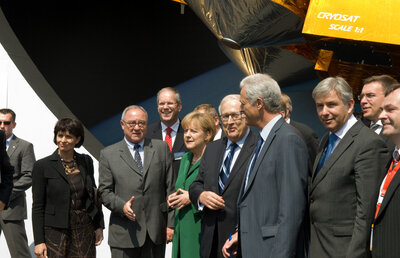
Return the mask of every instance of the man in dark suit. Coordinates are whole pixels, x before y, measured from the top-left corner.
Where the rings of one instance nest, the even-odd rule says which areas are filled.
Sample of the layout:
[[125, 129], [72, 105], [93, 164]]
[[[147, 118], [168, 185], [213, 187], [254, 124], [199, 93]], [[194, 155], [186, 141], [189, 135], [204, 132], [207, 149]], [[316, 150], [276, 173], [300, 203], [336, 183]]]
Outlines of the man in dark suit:
[[286, 93], [282, 93], [281, 104], [282, 104], [281, 108], [281, 112], [280, 112], [282, 116], [286, 121], [288, 123], [294, 127], [300, 132], [301, 136], [306, 144], [308, 149], [310, 161], [310, 166], [311, 164], [310, 170], [311, 170], [318, 150], [319, 140], [317, 135], [314, 130], [302, 123], [295, 121], [291, 118], [292, 110], [293, 110], [292, 106], [292, 102], [290, 98]]
[[381, 112], [381, 108], [384, 98], [385, 98], [385, 94], [392, 84], [399, 83], [395, 79], [388, 75], [380, 75], [376, 76], [372, 76], [364, 79], [363, 83], [363, 87], [361, 93], [358, 97], [362, 110], [363, 114], [363, 118], [369, 120], [366, 124], [372, 130], [383, 138], [389, 150], [392, 150], [395, 146], [392, 140], [391, 140], [383, 134], [383, 128], [382, 121], [378, 118]]
[[195, 111], [202, 113], [207, 113], [213, 118], [215, 125], [216, 129], [216, 133], [213, 140], [214, 141], [218, 140], [226, 136], [221, 128], [220, 119], [216, 110], [214, 106], [210, 104], [200, 104], [194, 108], [194, 112]]
[[223, 127], [226, 136], [216, 141], [209, 143], [202, 158], [199, 171], [198, 177], [192, 184], [189, 191], [190, 198], [192, 202], [198, 209], [203, 210], [201, 240], [201, 257], [205, 258], [214, 257], [223, 257], [221, 250], [229, 234], [234, 234], [237, 223], [237, 200], [247, 163], [254, 148], [258, 137], [252, 132], [246, 124], [246, 118], [241, 108], [240, 95], [228, 95], [222, 99], [219, 109]]
[[173, 234], [173, 211], [168, 213], [167, 204], [167, 197], [174, 192], [174, 185], [172, 177], [172, 158], [167, 144], [161, 140], [145, 138], [148, 118], [147, 113], [142, 107], [133, 105], [126, 108], [122, 115], [120, 124], [125, 136], [123, 140], [105, 148], [101, 152], [99, 162], [99, 187], [104, 205], [111, 210], [109, 233], [109, 238], [108, 242], [111, 248], [112, 257], [164, 257], [166, 240], [171, 241], [173, 237], [166, 239], [166, 231], [172, 231], [169, 235]]
[[394, 84], [391, 89], [386, 92], [386, 96], [383, 102], [382, 107], [383, 111], [380, 113], [379, 118], [382, 122], [383, 126], [383, 134], [391, 139], [396, 144], [393, 152], [393, 157], [389, 163], [387, 172], [382, 176], [375, 193], [376, 193], [372, 199], [372, 208], [370, 214], [371, 219], [368, 226], [372, 228], [370, 236], [370, 248], [372, 257], [400, 257], [400, 247], [399, 243], [400, 239], [400, 187], [400, 175], [398, 171], [400, 165], [399, 160], [400, 154], [399, 150], [400, 144], [400, 84]]
[[159, 139], [167, 142], [173, 155], [173, 179], [175, 183], [179, 171], [180, 161], [184, 153], [187, 152], [183, 139], [183, 128], [181, 127], [178, 115], [182, 108], [182, 104], [179, 92], [175, 89], [171, 87], [167, 87], [161, 89], [157, 94], [157, 100], [158, 112], [160, 117], [160, 121], [149, 125], [148, 130], [147, 138], [155, 139]]
[[12, 257], [31, 257], [30, 251], [28, 245], [24, 221], [27, 217], [27, 209], [26, 204], [25, 191], [31, 187], [32, 181], [32, 176], [31, 174], [35, 160], [33, 145], [25, 140], [19, 138], [12, 133], [16, 125], [15, 119], [16, 117], [15, 112], [10, 109], [0, 109], [0, 130], [4, 130], [7, 140], [7, 151], [11, 164], [14, 168], [13, 181], [13, 190], [10, 199], [8, 208], [0, 212], [0, 234], [3, 230], [11, 256]]
[[279, 85], [270, 76], [263, 74], [249, 75], [241, 81], [241, 103], [247, 118], [247, 124], [256, 127], [260, 132], [255, 149], [250, 158], [245, 173], [238, 199], [238, 232], [232, 235], [232, 239], [226, 241], [223, 250], [224, 257], [229, 257], [231, 248], [239, 242], [239, 249], [243, 258], [264, 257], [268, 258], [291, 257], [305, 257], [304, 224], [307, 196], [308, 158], [308, 152], [305, 143], [292, 126], [288, 125], [279, 113], [281, 104], [281, 93]]
[[323, 80], [314, 88], [312, 95], [316, 105], [317, 113], [322, 124], [329, 132], [322, 138], [319, 150], [314, 165], [312, 178], [309, 192], [311, 225], [310, 248], [310, 258], [333, 257], [349, 257], [354, 258], [367, 256], [367, 215], [373, 191], [377, 186], [379, 176], [384, 172], [386, 163], [390, 155], [385, 144], [381, 138], [353, 116], [354, 99], [351, 88], [342, 77], [330, 77]]
[[13, 170], [14, 170], [9, 161], [9, 158], [6, 151], [6, 138], [5, 134], [3, 130], [0, 130], [0, 179], [1, 177], [0, 184], [0, 211], [2, 211], [6, 208], [10, 198], [13, 186]]

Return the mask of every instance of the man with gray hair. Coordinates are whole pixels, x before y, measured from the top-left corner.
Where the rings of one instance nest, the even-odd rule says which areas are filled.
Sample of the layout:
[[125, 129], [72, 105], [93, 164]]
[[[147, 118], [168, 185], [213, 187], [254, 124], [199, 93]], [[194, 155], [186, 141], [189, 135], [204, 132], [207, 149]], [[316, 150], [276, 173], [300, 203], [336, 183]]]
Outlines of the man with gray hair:
[[375, 133], [369, 129], [360, 121], [355, 118], [353, 114], [354, 100], [351, 88], [342, 77], [329, 77], [320, 82], [313, 90], [312, 96], [315, 101], [318, 116], [322, 124], [329, 132], [322, 138], [317, 156], [314, 164], [312, 177], [309, 190], [311, 228], [310, 245], [310, 258], [333, 257], [349, 257], [354, 258], [367, 256], [368, 229], [367, 216], [373, 193], [372, 189], [376, 189], [380, 176], [385, 173], [385, 167], [391, 156], [383, 140]]
[[239, 245], [239, 251], [242, 257], [248, 258], [259, 257], [273, 258], [286, 257], [306, 257], [304, 225], [307, 199], [308, 153], [305, 143], [293, 127], [287, 124], [280, 114], [281, 102], [281, 90], [276, 81], [266, 74], [257, 74], [248, 76], [241, 81], [241, 101], [243, 110], [247, 118], [247, 124], [255, 127], [260, 131], [254, 152], [250, 156], [238, 198], [238, 232], [232, 235], [231, 239], [226, 240], [223, 250], [224, 257], [230, 257], [230, 251]]
[[172, 157], [167, 143], [161, 140], [145, 138], [147, 130], [148, 117], [145, 109], [140, 106], [133, 105], [126, 108], [123, 112], [120, 123], [125, 138], [119, 142], [107, 147], [101, 151], [99, 161], [99, 188], [104, 206], [111, 210], [109, 234], [108, 242], [111, 248], [112, 258], [135, 257], [153, 258], [164, 257], [166, 241], [172, 241], [166, 237], [168, 231], [173, 231], [173, 210], [168, 213], [167, 202], [167, 196], [173, 193], [174, 189], [172, 166]]
[[189, 192], [190, 198], [194, 206], [200, 210], [203, 210], [201, 238], [201, 258], [219, 258], [223, 256], [221, 250], [229, 234], [234, 234], [237, 223], [237, 200], [241, 187], [247, 164], [257, 141], [257, 136], [249, 128], [246, 123], [246, 118], [241, 108], [240, 95], [236, 94], [224, 96], [220, 104], [219, 109], [225, 136], [221, 139], [208, 144], [201, 161], [198, 175], [195, 181], [191, 184]]

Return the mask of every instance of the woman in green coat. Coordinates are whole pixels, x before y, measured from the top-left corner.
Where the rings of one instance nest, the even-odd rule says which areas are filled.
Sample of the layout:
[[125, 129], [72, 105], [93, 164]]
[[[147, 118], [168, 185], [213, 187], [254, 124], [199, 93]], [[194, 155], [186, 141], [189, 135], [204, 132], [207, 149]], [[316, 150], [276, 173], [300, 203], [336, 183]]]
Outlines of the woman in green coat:
[[200, 243], [201, 221], [201, 212], [197, 210], [190, 201], [188, 191], [191, 184], [197, 177], [200, 161], [205, 149], [207, 143], [213, 139], [216, 131], [214, 122], [210, 115], [197, 112], [191, 112], [183, 119], [181, 124], [184, 129], [184, 141], [187, 148], [190, 152], [185, 153], [180, 163], [180, 167], [175, 187], [176, 191], [168, 197], [168, 205], [175, 210], [175, 224], [173, 240], [172, 253], [172, 258], [184, 258], [188, 257], [193, 258], [200, 257]]

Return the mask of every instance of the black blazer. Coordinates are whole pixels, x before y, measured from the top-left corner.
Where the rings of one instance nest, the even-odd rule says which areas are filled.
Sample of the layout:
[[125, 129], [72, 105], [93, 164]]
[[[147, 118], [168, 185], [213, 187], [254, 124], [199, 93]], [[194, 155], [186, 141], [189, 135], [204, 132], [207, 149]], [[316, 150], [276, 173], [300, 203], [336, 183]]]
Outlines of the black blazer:
[[[249, 159], [256, 144], [257, 140], [257, 136], [250, 131], [241, 151], [233, 167], [222, 196], [225, 202], [225, 209], [214, 211], [204, 207], [202, 222], [201, 249], [201, 257], [215, 257], [211, 252], [214, 238], [218, 239], [218, 257], [222, 257], [222, 247], [229, 235], [235, 233], [235, 229], [237, 224], [237, 201], [240, 190]], [[199, 195], [204, 191], [212, 191], [219, 194], [219, 186], [218, 181], [220, 170], [222, 165], [227, 142], [227, 138], [225, 137], [208, 144], [202, 158], [197, 178], [192, 184], [189, 191], [189, 195], [192, 203], [197, 208]], [[214, 236], [215, 228], [217, 228], [218, 233]]]
[[310, 169], [313, 166], [315, 158], [318, 152], [319, 140], [318, 136], [317, 136], [316, 132], [306, 125], [302, 123], [290, 119], [290, 125], [291, 125], [297, 129], [300, 133], [300, 135], [304, 141], [306, 143], [309, 154], [310, 164]]
[[[33, 194], [32, 217], [35, 245], [45, 242], [44, 235], [44, 226], [68, 229], [70, 206], [70, 186], [68, 182], [64, 167], [62, 165], [56, 150], [53, 154], [35, 162], [32, 174], [32, 192]], [[94, 176], [93, 161], [88, 155], [75, 153], [77, 163], [84, 179], [87, 192], [89, 197], [86, 201], [85, 207], [87, 212], [93, 220], [96, 229], [101, 227], [104, 228], [104, 224], [103, 213], [94, 204], [93, 200], [95, 183]]]
[[11, 166], [9, 158], [6, 151], [6, 138], [5, 134], [3, 130], [0, 130], [0, 173], [1, 177], [0, 190], [0, 201], [1, 201], [7, 205], [12, 191], [13, 185], [13, 176], [14, 170], [13, 166]]
[[[372, 257], [400, 257], [400, 247], [399, 243], [400, 239], [400, 218], [399, 220], [400, 212], [400, 174], [398, 171], [392, 180], [387, 190], [385, 198], [384, 198], [376, 220], [374, 220], [376, 205], [379, 194], [380, 187], [386, 174], [382, 176], [371, 202], [371, 209], [369, 213], [370, 221], [368, 224], [368, 230], [370, 230], [372, 222], [374, 225], [372, 248], [372, 252], [371, 253]], [[389, 168], [391, 162], [390, 160], [387, 167]], [[368, 246], [370, 243], [368, 240]]]
[[[180, 162], [181, 159], [184, 153], [188, 151], [184, 143], [184, 138], [183, 140], [184, 132], [184, 131], [180, 123], [178, 129], [175, 139], [172, 150], [173, 160], [173, 182], [175, 182], [177, 178], [179, 170]], [[156, 139], [163, 140], [162, 135], [162, 131], [161, 122], [159, 121], [160, 122], [153, 123], [148, 126], [146, 138]]]

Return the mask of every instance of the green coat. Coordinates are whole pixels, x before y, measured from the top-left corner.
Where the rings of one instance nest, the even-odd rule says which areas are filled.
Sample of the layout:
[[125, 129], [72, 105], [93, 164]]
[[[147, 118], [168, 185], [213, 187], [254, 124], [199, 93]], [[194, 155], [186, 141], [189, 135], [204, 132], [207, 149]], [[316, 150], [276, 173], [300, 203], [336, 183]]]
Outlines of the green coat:
[[[202, 213], [195, 208], [193, 204], [189, 204], [180, 210], [175, 209], [175, 225], [172, 250], [172, 258], [187, 258], [185, 257], [195, 258], [200, 257], [200, 247], [201, 219]], [[189, 169], [193, 157], [193, 153], [187, 151], [182, 158], [180, 163], [180, 167], [175, 186], [176, 191], [179, 188], [188, 191], [191, 184], [197, 177], [201, 158]], [[180, 256], [177, 254], [180, 253]]]

